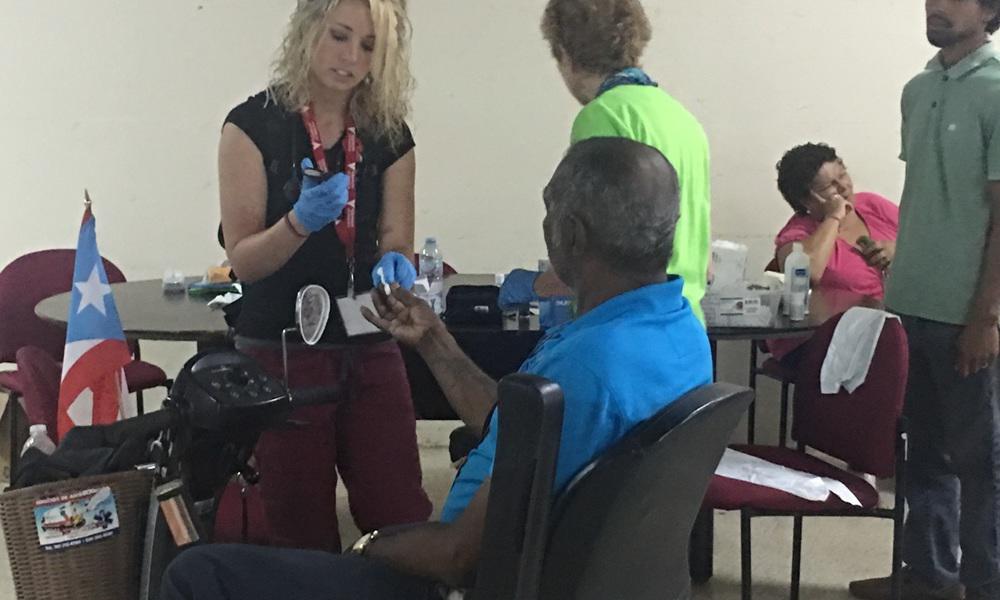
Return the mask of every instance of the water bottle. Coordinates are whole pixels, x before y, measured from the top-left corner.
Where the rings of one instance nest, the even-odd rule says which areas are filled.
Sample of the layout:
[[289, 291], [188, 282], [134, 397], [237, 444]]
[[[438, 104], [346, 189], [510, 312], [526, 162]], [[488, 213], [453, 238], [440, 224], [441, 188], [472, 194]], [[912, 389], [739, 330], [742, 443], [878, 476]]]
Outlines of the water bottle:
[[795, 242], [793, 246], [793, 251], [785, 260], [785, 311], [792, 321], [800, 321], [804, 319], [807, 313], [807, 305], [810, 286], [810, 266], [809, 257], [805, 254], [802, 243]]
[[30, 425], [29, 432], [29, 436], [22, 449], [21, 455], [23, 456], [29, 448], [34, 448], [42, 452], [47, 455], [51, 455], [56, 449], [56, 445], [48, 435], [46, 425], [42, 424]]
[[427, 278], [429, 289], [424, 298], [436, 313], [440, 315], [444, 312], [443, 284], [444, 274], [444, 261], [435, 237], [427, 237], [424, 245], [419, 254], [418, 276]]

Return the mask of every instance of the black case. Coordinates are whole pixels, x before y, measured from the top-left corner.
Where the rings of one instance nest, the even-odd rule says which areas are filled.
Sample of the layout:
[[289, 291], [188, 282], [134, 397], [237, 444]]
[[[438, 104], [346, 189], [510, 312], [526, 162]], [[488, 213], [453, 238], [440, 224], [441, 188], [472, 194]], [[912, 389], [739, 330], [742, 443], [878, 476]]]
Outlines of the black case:
[[503, 315], [498, 305], [499, 290], [497, 286], [456, 285], [447, 292], [445, 319], [450, 325], [457, 325], [502, 326]]

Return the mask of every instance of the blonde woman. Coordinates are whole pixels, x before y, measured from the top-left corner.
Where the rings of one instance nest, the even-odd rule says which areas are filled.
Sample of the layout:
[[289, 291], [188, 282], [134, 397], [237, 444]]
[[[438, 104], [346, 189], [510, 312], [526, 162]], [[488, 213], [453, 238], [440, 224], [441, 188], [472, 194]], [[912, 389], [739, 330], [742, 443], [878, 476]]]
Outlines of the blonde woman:
[[[300, 0], [292, 18], [268, 88], [233, 109], [226, 118], [218, 151], [222, 225], [227, 256], [244, 287], [243, 305], [235, 326], [237, 348], [257, 359], [274, 374], [281, 374], [280, 332], [292, 324], [297, 291], [306, 284], [320, 284], [335, 298], [372, 289], [373, 279], [410, 288], [415, 275], [413, 264], [415, 145], [405, 121], [412, 82], [408, 67], [409, 25], [403, 0]], [[292, 388], [339, 387], [326, 404], [297, 409], [292, 418], [302, 426], [264, 434], [256, 450], [268, 533], [253, 532], [256, 539], [274, 545], [340, 551], [335, 504], [337, 472], [343, 477], [355, 521], [362, 531], [426, 520], [432, 507], [422, 488], [411, 394], [398, 346], [386, 336], [347, 337], [336, 309], [318, 346], [291, 348], [288, 379]]]

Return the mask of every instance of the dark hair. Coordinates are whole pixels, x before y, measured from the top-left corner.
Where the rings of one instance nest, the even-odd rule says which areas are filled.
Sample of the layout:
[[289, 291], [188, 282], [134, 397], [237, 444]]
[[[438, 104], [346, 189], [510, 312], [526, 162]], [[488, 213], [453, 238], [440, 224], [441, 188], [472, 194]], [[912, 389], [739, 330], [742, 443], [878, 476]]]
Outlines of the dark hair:
[[804, 214], [808, 211], [802, 201], [809, 195], [812, 183], [821, 168], [827, 163], [839, 160], [836, 150], [831, 146], [821, 143], [808, 143], [794, 147], [785, 153], [776, 166], [778, 175], [777, 184], [779, 190], [786, 201], [797, 214]]
[[639, 0], [550, 0], [544, 12], [541, 28], [544, 37], [549, 43], [555, 59], [561, 61], [563, 50], [575, 67], [584, 71], [600, 75], [606, 75], [626, 68], [638, 66], [642, 54], [651, 37], [651, 26]]
[[679, 185], [675, 169], [657, 149], [626, 138], [597, 138], [586, 139], [572, 146], [557, 168], [543, 194], [549, 218], [556, 228], [571, 214], [588, 230], [595, 256], [621, 272], [645, 275], [665, 271], [672, 254], [674, 232], [679, 213]]
[[979, 4], [986, 9], [995, 11], [995, 16], [987, 23], [986, 30], [990, 34], [994, 33], [1000, 29], [1000, 0], [978, 0]]

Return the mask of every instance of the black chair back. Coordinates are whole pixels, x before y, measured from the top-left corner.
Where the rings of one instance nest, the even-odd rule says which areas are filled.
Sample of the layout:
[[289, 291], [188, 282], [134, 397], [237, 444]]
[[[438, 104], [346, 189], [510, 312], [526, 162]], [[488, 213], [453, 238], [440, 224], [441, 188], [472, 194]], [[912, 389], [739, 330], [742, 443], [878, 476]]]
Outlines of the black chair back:
[[708, 484], [738, 422], [752, 401], [753, 392], [747, 388], [718, 383], [691, 391], [636, 428], [609, 451], [579, 472], [553, 507], [551, 536], [546, 550], [539, 596], [547, 600], [672, 599], [689, 598], [690, 590], [688, 554], [690, 534]]
[[534, 600], [537, 596], [544, 545], [547, 538], [554, 476], [560, 441], [563, 416], [563, 396], [559, 386], [543, 378], [525, 374], [512, 374], [500, 380], [498, 394], [499, 430], [480, 559], [474, 594], [475, 600]]

